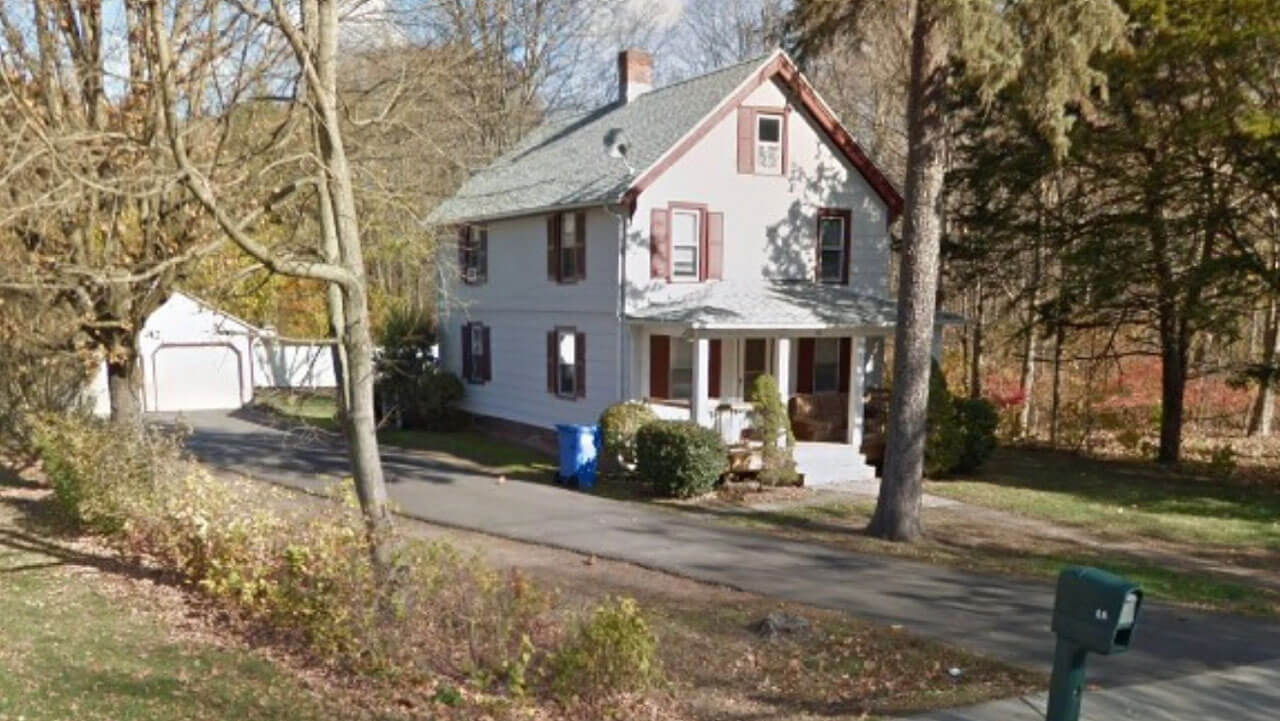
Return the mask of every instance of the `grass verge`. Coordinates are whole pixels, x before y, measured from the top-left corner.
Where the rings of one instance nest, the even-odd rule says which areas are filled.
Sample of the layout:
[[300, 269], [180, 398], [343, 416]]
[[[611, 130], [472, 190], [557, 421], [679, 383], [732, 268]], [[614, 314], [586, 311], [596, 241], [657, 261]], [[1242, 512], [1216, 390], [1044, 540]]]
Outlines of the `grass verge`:
[[[286, 649], [268, 646], [275, 661], [242, 649], [238, 627], [225, 625], [200, 595], [140, 579], [139, 569], [85, 543], [51, 533], [47, 525], [31, 523], [52, 513], [47, 491], [30, 484], [0, 484], [0, 646], [0, 718], [55, 719], [334, 719], [569, 719], [562, 708], [532, 699], [526, 704], [473, 706], [470, 700], [439, 693], [424, 707], [413, 691], [342, 685]], [[669, 681], [627, 707], [653, 720], [755, 718], [784, 720], [863, 719], [927, 711], [1023, 693], [1044, 685], [1044, 678], [946, 645], [916, 638], [904, 630], [866, 623], [839, 613], [774, 601], [622, 564], [473, 534], [466, 541], [445, 530], [405, 521], [475, 550], [511, 560], [534, 580], [557, 589], [557, 605], [566, 615], [593, 606], [609, 595], [636, 595], [659, 641], [659, 663]], [[800, 632], [766, 640], [751, 629], [751, 624], [775, 610], [802, 617], [809, 625]], [[322, 502], [299, 493], [297, 508]], [[413, 707], [399, 707], [405, 698], [414, 699]]]
[[[447, 432], [385, 429], [379, 432], [380, 442], [397, 447], [451, 455], [481, 466], [495, 475], [503, 475], [513, 479], [541, 482], [551, 480], [556, 468], [556, 460], [533, 449], [502, 441], [470, 429]], [[287, 423], [300, 424], [337, 432], [336, 407], [331, 394], [280, 391], [276, 390], [259, 390], [254, 398], [257, 406]]]
[[830, 545], [860, 553], [887, 555], [969, 570], [1029, 578], [1052, 579], [1065, 565], [1087, 565], [1101, 567], [1126, 576], [1141, 584], [1153, 600], [1212, 610], [1264, 616], [1280, 615], [1280, 591], [1208, 571], [1173, 568], [1154, 560], [1109, 549], [1091, 548], [1068, 535], [1043, 535], [1016, 525], [1002, 525], [955, 508], [924, 508], [922, 517], [929, 536], [917, 544], [893, 543], [870, 537], [863, 532], [874, 510], [874, 501], [863, 499], [764, 511], [747, 508], [701, 507], [685, 508], [727, 522], [794, 539]]
[[124, 721], [162, 718], [208, 720], [234, 719], [269, 721], [358, 718], [322, 704], [298, 680], [273, 663], [244, 650], [174, 637], [171, 625], [155, 613], [142, 612], [101, 591], [107, 582], [91, 556], [76, 554], [16, 523], [14, 507], [31, 503], [31, 492], [0, 488], [0, 639], [0, 719], [55, 720], [68, 719]]
[[1065, 453], [1019, 449], [1002, 449], [974, 478], [929, 484], [928, 492], [976, 505], [1083, 528], [1101, 537], [1122, 540], [1153, 539], [1280, 552], [1280, 487], [1252, 485], [1166, 471], [1150, 463], [1091, 459]]

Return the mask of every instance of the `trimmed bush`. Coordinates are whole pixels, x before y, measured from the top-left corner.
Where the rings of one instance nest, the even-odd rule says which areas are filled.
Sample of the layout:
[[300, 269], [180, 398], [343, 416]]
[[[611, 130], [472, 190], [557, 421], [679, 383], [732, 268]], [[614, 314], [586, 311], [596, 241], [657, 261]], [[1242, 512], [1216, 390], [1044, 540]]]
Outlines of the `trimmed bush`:
[[961, 451], [952, 471], [959, 473], [971, 473], [981, 467], [994, 451], [997, 445], [996, 432], [1000, 422], [999, 412], [990, 401], [981, 398], [973, 399], [955, 399], [955, 407], [957, 422], [962, 436]]
[[[770, 374], [762, 374], [756, 378], [749, 390], [748, 398], [753, 405], [753, 422], [763, 441], [762, 454], [763, 467], [758, 476], [761, 483], [768, 485], [794, 485], [800, 480], [793, 457], [795, 439], [786, 407], [775, 379]], [[776, 439], [784, 439], [780, 445]]]
[[636, 463], [635, 437], [641, 427], [658, 419], [656, 413], [646, 404], [634, 401], [629, 401], [609, 406], [601, 415], [599, 420], [606, 457], [612, 462], [616, 462], [618, 467], [629, 470], [635, 470]]
[[656, 639], [634, 600], [627, 598], [607, 598], [593, 610], [590, 616], [580, 622], [563, 647], [552, 657], [549, 666], [552, 689], [556, 696], [566, 700], [574, 696], [589, 701], [607, 697], [615, 693], [641, 691], [651, 687], [660, 677]]
[[659, 420], [644, 425], [636, 435], [637, 471], [642, 478], [651, 484], [657, 494], [668, 497], [688, 498], [710, 492], [728, 467], [727, 449], [719, 435], [690, 421], [671, 421]]

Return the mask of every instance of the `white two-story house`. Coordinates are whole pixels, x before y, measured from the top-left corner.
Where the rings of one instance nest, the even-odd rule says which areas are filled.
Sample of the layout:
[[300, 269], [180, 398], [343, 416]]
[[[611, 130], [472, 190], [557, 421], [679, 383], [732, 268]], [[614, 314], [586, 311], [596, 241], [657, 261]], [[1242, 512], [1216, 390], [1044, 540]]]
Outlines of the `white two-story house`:
[[463, 407], [482, 421], [537, 437], [560, 423], [592, 423], [608, 405], [627, 399], [649, 402], [663, 417], [691, 419], [719, 430], [732, 442], [748, 422], [743, 401], [755, 376], [773, 373], [790, 405], [799, 440], [795, 457], [808, 483], [867, 477], [873, 473], [861, 453], [864, 392], [881, 374], [884, 340], [892, 331], [896, 309], [889, 299], [890, 226], [903, 200], [783, 51], [662, 88], [652, 89], [652, 59], [640, 50], [620, 53], [618, 101], [588, 113], [547, 121], [513, 149], [468, 180], [456, 194], [433, 211], [430, 222], [457, 228], [458, 243], [441, 260], [457, 267], [442, 286], [439, 323], [442, 362], [468, 383]]

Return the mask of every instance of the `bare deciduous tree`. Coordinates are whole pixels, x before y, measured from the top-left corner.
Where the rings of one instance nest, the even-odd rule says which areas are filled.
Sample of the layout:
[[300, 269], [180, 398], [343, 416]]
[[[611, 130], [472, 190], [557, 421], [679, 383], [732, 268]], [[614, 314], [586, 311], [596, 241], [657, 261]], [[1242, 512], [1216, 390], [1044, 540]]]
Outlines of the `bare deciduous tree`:
[[[325, 282], [331, 329], [337, 339], [340, 413], [358, 497], [369, 527], [371, 549], [378, 567], [385, 570], [391, 562], [388, 532], [392, 525], [377, 442], [374, 412], [374, 364], [367, 282], [352, 167], [347, 152], [338, 93], [338, 49], [340, 9], [338, 0], [304, 0], [296, 6], [273, 0], [266, 5], [210, 0], [200, 24], [209, 34], [224, 37], [232, 27], [241, 29], [238, 61], [277, 62], [276, 48], [285, 48], [284, 56], [296, 75], [286, 81], [286, 92], [272, 92], [273, 100], [286, 105], [285, 120], [277, 129], [282, 135], [294, 113], [303, 118], [312, 143], [301, 158], [284, 157], [274, 169], [289, 178], [279, 189], [262, 189], [255, 207], [269, 210], [287, 190], [303, 186], [311, 188], [318, 238], [296, 250], [284, 250], [267, 244], [253, 232], [260, 211], [245, 211], [226, 199], [244, 179], [221, 163], [200, 164], [203, 156], [189, 150], [188, 136], [203, 135], [182, 116], [182, 109], [204, 101], [200, 96], [181, 95], [177, 81], [182, 69], [176, 64], [170, 38], [175, 36], [165, 5], [158, 0], [147, 3], [149, 57], [159, 89], [160, 128], [182, 183], [233, 242], [272, 272]], [[223, 125], [236, 121], [236, 105], [228, 105], [216, 120]], [[249, 87], [229, 88], [231, 98], [246, 99]]]
[[[0, 270], [0, 286], [10, 292], [42, 292], [44, 298], [69, 308], [79, 320], [80, 331], [106, 358], [112, 419], [126, 425], [140, 424], [142, 404], [140, 367], [135, 338], [147, 316], [164, 301], [191, 261], [217, 246], [193, 201], [177, 190], [157, 148], [153, 90], [145, 73], [142, 19], [136, 7], [127, 4], [69, 3], [34, 0], [26, 7], [14, 1], [0, 4], [0, 187], [4, 199], [0, 235], [18, 250]], [[198, 94], [211, 69], [201, 58], [203, 48], [191, 47], [184, 57], [185, 72], [175, 82]], [[191, 21], [184, 11], [173, 18], [178, 28]], [[115, 28], [110, 13], [119, 13], [123, 29]]]

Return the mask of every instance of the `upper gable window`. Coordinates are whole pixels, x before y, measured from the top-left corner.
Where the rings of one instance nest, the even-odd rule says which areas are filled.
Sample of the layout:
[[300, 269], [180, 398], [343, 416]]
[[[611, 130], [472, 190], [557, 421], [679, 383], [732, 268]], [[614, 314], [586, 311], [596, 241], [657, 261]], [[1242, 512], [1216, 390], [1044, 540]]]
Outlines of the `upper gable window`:
[[846, 209], [824, 208], [819, 210], [817, 225], [817, 278], [821, 283], [840, 284], [848, 283], [851, 213]]
[[756, 114], [755, 172], [759, 174], [781, 174], [783, 170], [783, 129], [784, 121], [782, 113], [761, 113]]

